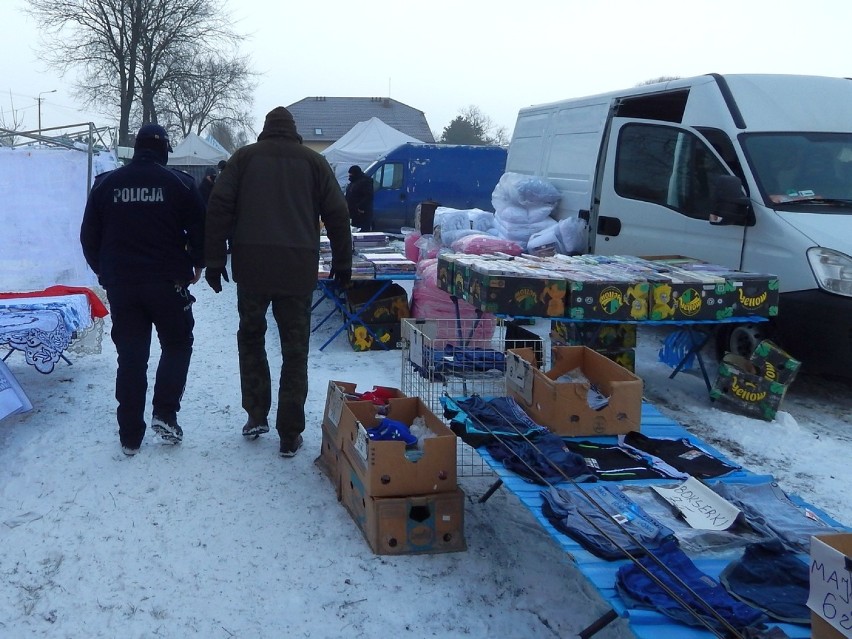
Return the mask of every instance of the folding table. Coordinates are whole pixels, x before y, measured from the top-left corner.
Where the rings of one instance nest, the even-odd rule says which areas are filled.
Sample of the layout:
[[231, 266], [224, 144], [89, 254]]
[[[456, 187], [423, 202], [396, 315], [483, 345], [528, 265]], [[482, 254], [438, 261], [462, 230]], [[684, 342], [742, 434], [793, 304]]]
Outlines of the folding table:
[[322, 296], [311, 306], [312, 313], [326, 298], [332, 302], [333, 307], [322, 320], [311, 329], [315, 332], [338, 311], [342, 314], [342, 323], [320, 348], [322, 352], [336, 337], [349, 328], [357, 325], [363, 326], [374, 340], [385, 350], [390, 349], [379, 338], [371, 328], [369, 324], [361, 320], [360, 314], [381, 296], [390, 286], [395, 281], [413, 281], [417, 276], [413, 273], [402, 273], [400, 274], [384, 274], [365, 279], [360, 278], [352, 281], [376, 281], [382, 283], [371, 297], [361, 306], [361, 310], [350, 311], [345, 299], [345, 292], [331, 279], [318, 279], [318, 287]]

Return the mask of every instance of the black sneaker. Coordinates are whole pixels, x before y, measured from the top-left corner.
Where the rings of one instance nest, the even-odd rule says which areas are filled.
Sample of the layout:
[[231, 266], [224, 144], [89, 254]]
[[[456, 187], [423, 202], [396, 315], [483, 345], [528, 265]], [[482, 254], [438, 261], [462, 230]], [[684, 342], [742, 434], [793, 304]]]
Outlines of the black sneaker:
[[152, 418], [151, 427], [166, 443], [177, 444], [181, 443], [183, 436], [183, 432], [181, 428], [178, 424], [175, 417], [167, 419], [154, 415]]
[[287, 458], [294, 457], [303, 443], [303, 439], [302, 435], [298, 435], [294, 438], [282, 438], [280, 444], [279, 453], [281, 457], [285, 457]]
[[242, 430], [242, 435], [247, 438], [256, 439], [262, 434], [268, 433], [270, 429], [267, 420], [259, 421], [249, 417]]

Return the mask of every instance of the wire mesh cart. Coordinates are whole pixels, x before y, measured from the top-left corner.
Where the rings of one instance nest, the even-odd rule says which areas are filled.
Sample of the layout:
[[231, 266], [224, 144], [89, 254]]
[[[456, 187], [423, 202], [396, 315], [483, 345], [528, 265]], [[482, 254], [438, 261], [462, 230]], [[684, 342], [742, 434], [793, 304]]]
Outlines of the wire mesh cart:
[[[505, 353], [510, 348], [533, 348], [540, 366], [545, 355], [544, 339], [529, 328], [488, 316], [469, 319], [403, 319], [401, 331], [401, 389], [407, 396], [418, 397], [437, 415], [442, 416], [441, 397], [445, 395], [456, 398], [466, 397], [476, 394], [484, 397], [505, 396]], [[492, 475], [492, 471], [474, 450], [459, 440], [458, 445], [458, 476]]]

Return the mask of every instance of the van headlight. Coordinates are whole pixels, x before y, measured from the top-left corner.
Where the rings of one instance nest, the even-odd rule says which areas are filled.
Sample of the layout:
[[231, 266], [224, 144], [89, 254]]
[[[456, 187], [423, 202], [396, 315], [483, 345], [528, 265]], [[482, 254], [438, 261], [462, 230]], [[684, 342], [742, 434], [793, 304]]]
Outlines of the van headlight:
[[840, 295], [852, 297], [852, 258], [840, 252], [830, 249], [819, 247], [815, 247], [807, 250], [807, 256], [820, 288], [828, 292]]

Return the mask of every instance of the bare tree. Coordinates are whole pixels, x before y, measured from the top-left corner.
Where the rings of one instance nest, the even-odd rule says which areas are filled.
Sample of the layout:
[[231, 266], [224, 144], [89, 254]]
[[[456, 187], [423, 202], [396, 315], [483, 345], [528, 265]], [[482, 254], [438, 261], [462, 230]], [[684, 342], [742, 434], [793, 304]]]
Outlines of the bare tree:
[[466, 108], [460, 110], [458, 115], [444, 130], [440, 138], [442, 143], [453, 144], [508, 145], [508, 136], [505, 127], [496, 127], [490, 117], [486, 115], [475, 105], [471, 105]]
[[232, 129], [250, 128], [253, 99], [246, 96], [251, 96], [257, 84], [245, 58], [224, 59], [211, 57], [197, 62], [187, 61], [184, 72], [176, 73], [173, 81], [165, 84], [158, 96], [158, 109], [164, 120], [179, 128], [184, 136], [193, 130], [197, 135], [214, 125], [224, 125]]
[[250, 125], [238, 128], [234, 128], [222, 122], [215, 122], [208, 129], [209, 134], [213, 137], [228, 151], [231, 153], [254, 140], [249, 137], [255, 138], [257, 134]]
[[241, 38], [230, 29], [230, 23], [222, 8], [222, 0], [28, 0], [28, 11], [44, 28], [42, 50], [46, 63], [64, 74], [73, 69], [82, 69], [82, 80], [76, 84], [75, 94], [89, 107], [103, 108], [104, 103], [119, 107], [119, 139], [121, 144], [128, 144], [130, 119], [137, 99], [141, 106], [142, 122], [157, 122], [156, 96], [164, 84], [176, 78], [177, 52], [194, 55], [237, 43]]

